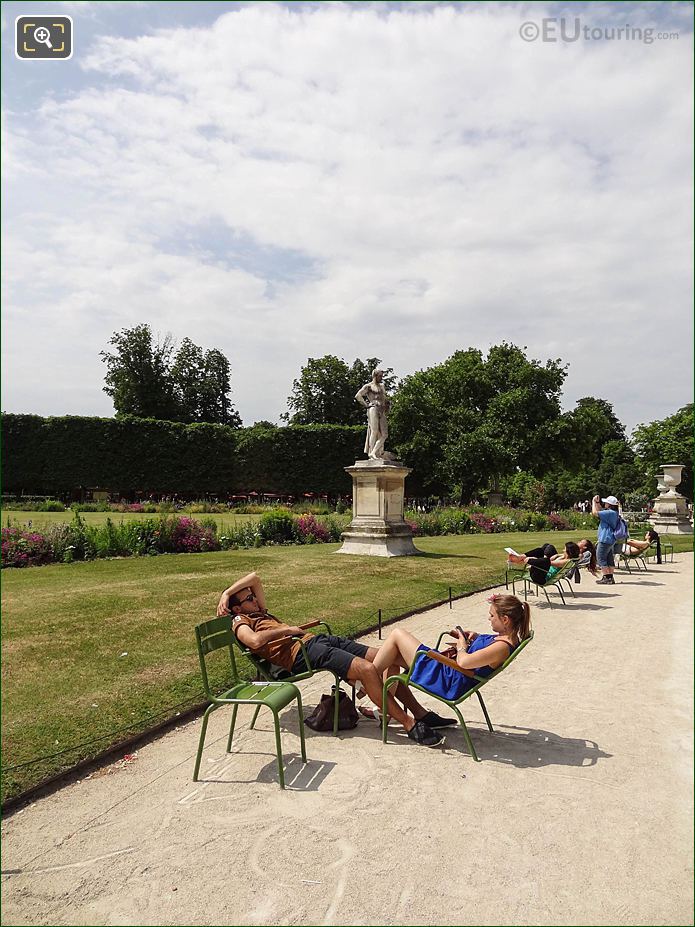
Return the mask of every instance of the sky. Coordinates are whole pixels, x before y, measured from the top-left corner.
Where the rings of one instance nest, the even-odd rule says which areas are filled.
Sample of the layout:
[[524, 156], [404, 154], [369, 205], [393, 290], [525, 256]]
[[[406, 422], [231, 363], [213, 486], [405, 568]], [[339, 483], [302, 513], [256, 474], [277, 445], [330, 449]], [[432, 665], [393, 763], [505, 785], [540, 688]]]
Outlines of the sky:
[[[692, 5], [688, 3], [447, 3], [7, 2], [2, 5], [3, 226], [2, 409], [9, 412], [111, 416], [112, 401], [103, 391], [105, 367], [100, 358], [113, 332], [147, 322], [156, 334], [221, 350], [232, 364], [232, 399], [247, 426], [258, 420], [277, 421], [307, 357], [380, 358], [401, 377], [442, 362], [455, 351], [512, 341], [540, 361], [558, 357], [569, 366], [563, 397], [566, 410], [584, 395], [607, 399], [627, 428], [667, 416], [693, 399]], [[74, 56], [66, 61], [16, 60], [13, 50], [16, 15], [70, 15], [74, 23]]]

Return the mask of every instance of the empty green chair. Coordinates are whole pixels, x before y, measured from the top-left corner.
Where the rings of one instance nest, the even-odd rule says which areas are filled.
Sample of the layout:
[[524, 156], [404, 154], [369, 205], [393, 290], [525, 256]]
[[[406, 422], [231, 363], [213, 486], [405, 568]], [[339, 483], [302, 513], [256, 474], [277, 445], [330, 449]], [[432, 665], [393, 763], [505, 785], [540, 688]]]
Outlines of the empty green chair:
[[[247, 704], [256, 706], [255, 720], [259, 710], [266, 706], [273, 714], [280, 787], [285, 788], [284, 770], [279, 723], [279, 712], [296, 699], [298, 707], [299, 729], [302, 762], [307, 763], [306, 756], [301, 696], [297, 687], [291, 683], [270, 681], [252, 682], [243, 680], [239, 677], [233, 648], [235, 637], [231, 628], [231, 616], [224, 616], [202, 623], [195, 628], [195, 633], [205, 694], [210, 702], [204, 714], [193, 776], [193, 780], [197, 782], [209, 717], [212, 712], [226, 705], [232, 705], [233, 709], [226, 750], [231, 751], [238, 709], [239, 705]], [[228, 650], [230, 661], [232, 687], [219, 695], [214, 695], [210, 688], [205, 657], [212, 652], [223, 648]]]
[[[407, 672], [388, 677], [384, 682], [382, 704], [386, 704], [387, 692], [392, 685], [399, 682], [408, 687], [416, 688], [450, 707], [457, 715], [467, 745], [472, 757], [476, 762], [480, 761], [461, 713], [458, 706], [474, 694], [478, 697], [489, 732], [495, 733], [488, 712], [480, 691], [483, 687], [495, 678], [510, 665], [533, 638], [533, 631], [513, 650], [504, 662], [487, 677], [479, 676], [470, 670], [463, 669], [454, 661], [437, 652], [444, 634], [440, 635], [435, 649], [428, 651], [417, 651]], [[475, 680], [476, 684], [466, 691], [456, 700], [449, 700], [411, 681], [411, 676], [418, 660], [426, 656], [435, 659], [452, 667], [466, 676]], [[388, 718], [384, 712], [382, 719], [382, 742], [387, 743], [387, 730]]]

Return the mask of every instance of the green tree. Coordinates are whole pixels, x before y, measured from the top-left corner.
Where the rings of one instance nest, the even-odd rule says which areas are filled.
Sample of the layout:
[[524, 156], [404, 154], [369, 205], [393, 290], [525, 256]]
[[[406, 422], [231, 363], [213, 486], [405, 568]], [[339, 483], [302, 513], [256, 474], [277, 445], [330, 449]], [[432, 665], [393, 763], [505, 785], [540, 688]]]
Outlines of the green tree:
[[[370, 379], [374, 368], [379, 367], [381, 362], [378, 358], [368, 358], [365, 362], [357, 358], [349, 367], [345, 360], [333, 355], [326, 355], [319, 358], [309, 358], [298, 379], [294, 380], [292, 392], [287, 401], [289, 411], [281, 417], [293, 425], [322, 424], [362, 424], [364, 420], [364, 409], [355, 401], [355, 395], [359, 388]], [[392, 368], [384, 370], [384, 382], [388, 392], [393, 391], [396, 381]]]
[[549, 360], [544, 364], [528, 359], [523, 348], [504, 343], [490, 349], [486, 359], [479, 350], [458, 351], [444, 363], [404, 378], [393, 401], [390, 418], [393, 443], [409, 465], [415, 469], [426, 491], [454, 493], [464, 502], [518, 469], [540, 473], [562, 458], [564, 442], [571, 429], [560, 409], [561, 388], [566, 376], [566, 369], [559, 360]]
[[113, 397], [116, 414], [190, 423], [212, 423], [241, 427], [241, 418], [230, 402], [230, 365], [225, 356], [216, 349], [205, 352], [188, 338], [184, 338], [172, 362], [173, 346], [171, 336], [167, 335], [162, 343], [153, 343], [150, 325], [144, 324], [114, 334], [109, 342], [117, 349], [114, 353], [101, 352], [102, 359], [107, 365], [104, 391]]
[[242, 421], [238, 412], [231, 403], [230, 396], [230, 365], [226, 357], [217, 348], [205, 352], [203, 367], [203, 375], [200, 394], [199, 421], [204, 422], [213, 422], [228, 425], [236, 428], [241, 427]]
[[570, 468], [579, 466], [596, 468], [601, 464], [604, 446], [609, 442], [616, 441], [626, 442], [624, 427], [615, 414], [611, 403], [599, 398], [586, 397], [577, 401], [575, 409], [567, 415], [567, 421], [569, 425], [567, 451], [567, 461]]
[[201, 393], [205, 376], [205, 367], [202, 349], [186, 337], [182, 342], [174, 358], [170, 373], [177, 409], [177, 415], [176, 420], [191, 423], [199, 421], [201, 398]]
[[108, 366], [103, 390], [112, 398], [116, 414], [176, 421], [176, 402], [174, 398], [169, 366], [173, 347], [171, 336], [167, 334], [163, 341], [154, 343], [150, 326], [142, 324], [114, 333], [109, 342], [115, 349], [114, 353], [100, 352], [101, 360]]
[[643, 492], [652, 498], [657, 494], [655, 477], [664, 463], [679, 463], [684, 465], [681, 485], [676, 490], [692, 501], [693, 497], [693, 403], [689, 403], [667, 418], [646, 424], [641, 424], [633, 431], [633, 441], [643, 477], [641, 485]]

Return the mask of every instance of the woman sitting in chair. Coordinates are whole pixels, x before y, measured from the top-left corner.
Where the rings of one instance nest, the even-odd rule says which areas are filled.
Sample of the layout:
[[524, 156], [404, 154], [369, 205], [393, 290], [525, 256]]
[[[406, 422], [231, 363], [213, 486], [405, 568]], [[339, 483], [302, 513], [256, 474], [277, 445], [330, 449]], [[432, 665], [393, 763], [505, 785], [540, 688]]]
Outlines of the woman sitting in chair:
[[[488, 599], [490, 605], [488, 615], [493, 634], [481, 634], [465, 631], [459, 627], [448, 633], [456, 641], [441, 652], [443, 656], [453, 659], [461, 669], [474, 670], [480, 676], [487, 676], [504, 663], [513, 651], [530, 633], [530, 607], [513, 595], [495, 594]], [[447, 699], [456, 700], [476, 684], [476, 680], [437, 660], [427, 657], [420, 657], [410, 678], [423, 688]], [[393, 675], [403, 668], [409, 668], [417, 652], [433, 650], [403, 628], [396, 628], [389, 635], [378, 651], [373, 665], [382, 673]], [[359, 710], [367, 717], [379, 719], [373, 708], [360, 706]], [[456, 719], [438, 719], [446, 724], [456, 724]]]
[[580, 548], [575, 542], [567, 541], [563, 553], [558, 553], [555, 547], [551, 544], [547, 544], [540, 548], [533, 549], [525, 554], [509, 554], [508, 561], [510, 565], [518, 564], [527, 566], [532, 580], [538, 585], [543, 585], [571, 560], [579, 559], [580, 555]]
[[647, 551], [654, 543], [656, 546], [656, 553], [657, 563], [662, 563], [660, 536], [658, 532], [653, 529], [649, 529], [646, 533], [643, 540], [639, 540], [628, 537], [623, 543], [622, 552], [628, 555], [638, 555]]

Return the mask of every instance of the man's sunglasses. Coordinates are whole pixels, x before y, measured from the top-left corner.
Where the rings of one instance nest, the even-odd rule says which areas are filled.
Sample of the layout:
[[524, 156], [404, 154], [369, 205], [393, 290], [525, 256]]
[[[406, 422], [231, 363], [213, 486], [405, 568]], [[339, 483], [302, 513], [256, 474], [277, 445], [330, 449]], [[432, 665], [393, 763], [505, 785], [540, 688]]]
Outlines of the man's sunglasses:
[[239, 601], [240, 605], [251, 601], [256, 599], [256, 597], [254, 593], [249, 593], [248, 595]]

